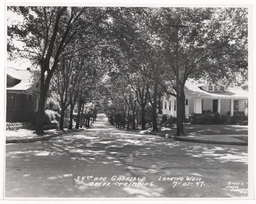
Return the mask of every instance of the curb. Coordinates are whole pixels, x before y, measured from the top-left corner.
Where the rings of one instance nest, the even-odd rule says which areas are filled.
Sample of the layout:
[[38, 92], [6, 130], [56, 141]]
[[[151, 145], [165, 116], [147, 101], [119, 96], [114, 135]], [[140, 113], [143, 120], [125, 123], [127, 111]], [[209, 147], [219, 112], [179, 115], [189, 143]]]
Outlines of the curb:
[[85, 129], [80, 129], [78, 130], [67, 130], [69, 131], [54, 134], [45, 136], [39, 136], [34, 138], [18, 139], [6, 139], [6, 144], [9, 143], [27, 143], [31, 142], [44, 141], [51, 139], [51, 138], [66, 134], [74, 132], [79, 132], [84, 130]]
[[194, 142], [199, 143], [214, 144], [232, 145], [235, 145], [248, 146], [248, 143], [244, 142], [231, 142], [221, 141], [205, 140], [195, 139], [185, 138], [177, 137], [177, 136], [173, 138], [177, 141], [181, 141]]
[[[246, 142], [232, 142], [222, 141], [206, 140], [197, 139], [187, 138], [176, 136], [174, 136], [168, 139], [173, 139], [177, 141], [181, 141], [194, 142], [198, 143], [213, 144], [218, 144], [222, 145], [220, 144], [227, 145], [233, 145], [248, 146], [248, 143]], [[148, 133], [151, 135], [155, 135], [166, 138], [164, 134], [152, 134]]]

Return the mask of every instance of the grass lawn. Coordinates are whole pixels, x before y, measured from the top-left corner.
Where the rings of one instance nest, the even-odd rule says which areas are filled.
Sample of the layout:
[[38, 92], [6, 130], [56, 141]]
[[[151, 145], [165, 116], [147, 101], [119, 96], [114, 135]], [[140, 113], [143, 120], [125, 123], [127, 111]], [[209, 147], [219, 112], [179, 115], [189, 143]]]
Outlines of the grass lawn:
[[[218, 134], [241, 135], [247, 135], [248, 133], [248, 126], [234, 125], [199, 125], [187, 124], [185, 125], [184, 126], [184, 131], [186, 135], [194, 135], [192, 136], [201, 135], [214, 135]], [[176, 128], [171, 128], [171, 130], [166, 130], [160, 131], [161, 134], [165, 134], [176, 135]]]

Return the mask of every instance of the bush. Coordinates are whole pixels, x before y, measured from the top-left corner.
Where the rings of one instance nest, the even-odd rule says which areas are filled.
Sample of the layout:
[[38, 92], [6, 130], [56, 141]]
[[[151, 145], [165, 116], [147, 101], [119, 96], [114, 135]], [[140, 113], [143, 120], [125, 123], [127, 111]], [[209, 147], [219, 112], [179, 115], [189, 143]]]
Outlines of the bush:
[[176, 120], [176, 119], [171, 116], [164, 114], [162, 117], [161, 124], [162, 126], [167, 127], [171, 127], [174, 122], [175, 124]]
[[45, 110], [44, 124], [58, 123], [60, 116], [56, 111], [50, 110]]
[[232, 124], [247, 125], [248, 123], [248, 116], [242, 115], [236, 115], [229, 117], [225, 115], [221, 116], [218, 112], [216, 113], [211, 113], [207, 111], [202, 114], [193, 114], [192, 117], [192, 123], [195, 124]]
[[235, 116], [231, 116], [229, 122], [230, 124], [239, 125], [248, 125], [248, 116], [244, 115], [233, 115]]
[[[46, 125], [54, 123], [58, 123], [60, 116], [56, 111], [50, 110], [46, 110], [44, 116], [44, 125]], [[31, 111], [29, 114], [29, 121], [31, 121], [33, 125], [36, 125], [37, 121], [37, 112], [35, 111]]]
[[210, 121], [209, 119], [210, 124], [221, 124], [222, 120], [221, 122], [221, 117], [219, 113], [217, 112], [215, 113], [210, 115]]
[[221, 124], [227, 124], [228, 123], [228, 119], [229, 119], [227, 115], [222, 115], [221, 118]]
[[48, 110], [52, 110], [58, 112], [60, 112], [60, 106], [58, 101], [54, 98], [51, 97], [47, 99], [46, 105], [46, 109]]
[[170, 128], [172, 125], [172, 124], [177, 122], [177, 119], [171, 116], [169, 116], [167, 120], [167, 124]]
[[222, 117], [218, 112], [214, 113], [212, 113], [208, 111], [201, 114], [193, 114], [192, 117], [192, 121], [190, 121], [194, 124], [223, 124], [225, 120], [225, 118], [222, 119]]
[[167, 123], [166, 122], [168, 118], [168, 115], [164, 114], [163, 117], [162, 115], [161, 124]]
[[205, 124], [206, 121], [204, 120], [203, 119], [204, 114], [203, 116], [203, 114], [199, 114], [193, 113], [191, 119], [191, 123], [194, 124]]

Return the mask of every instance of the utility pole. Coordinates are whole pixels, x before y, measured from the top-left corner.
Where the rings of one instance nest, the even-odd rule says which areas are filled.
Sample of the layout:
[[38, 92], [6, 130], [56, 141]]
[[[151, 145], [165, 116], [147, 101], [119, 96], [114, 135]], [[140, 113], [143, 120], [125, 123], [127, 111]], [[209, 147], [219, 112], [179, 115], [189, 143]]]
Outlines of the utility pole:
[[185, 104], [181, 104], [180, 95], [180, 89], [179, 64], [179, 56], [178, 58], [179, 53], [178, 48], [179, 50], [179, 39], [178, 35], [179, 31], [180, 28], [184, 28], [188, 26], [180, 25], [170, 25], [168, 26], [176, 28], [176, 33], [175, 31], [176, 37], [176, 67], [175, 71], [176, 85], [176, 97], [177, 107], [176, 111], [177, 123], [177, 136], [179, 136], [184, 133], [183, 130], [183, 112], [181, 111], [181, 107], [182, 105], [185, 106], [183, 105]]

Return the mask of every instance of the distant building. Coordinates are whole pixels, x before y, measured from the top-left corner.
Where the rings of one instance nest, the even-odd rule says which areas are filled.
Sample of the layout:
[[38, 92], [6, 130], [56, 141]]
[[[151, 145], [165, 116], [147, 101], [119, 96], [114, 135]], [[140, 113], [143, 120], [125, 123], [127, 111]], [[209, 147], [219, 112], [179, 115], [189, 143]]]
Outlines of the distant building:
[[242, 88], [243, 89], [247, 91], [248, 91], [248, 82], [245, 83], [241, 86]]
[[[221, 115], [225, 115], [230, 116], [241, 114], [248, 115], [248, 110], [247, 106], [248, 102], [248, 88], [236, 87], [232, 87], [228, 88], [224, 86], [220, 85], [210, 84], [212, 83], [205, 84], [201, 84], [191, 79], [186, 82], [185, 87], [185, 117], [187, 118], [194, 113], [201, 114], [206, 111], [213, 112], [217, 112]], [[162, 100], [163, 104], [163, 114], [172, 115], [170, 116], [176, 117], [177, 112], [177, 108], [176, 97], [171, 95], [165, 95]]]
[[6, 68], [7, 76], [7, 92], [6, 107], [7, 119], [6, 117], [7, 122], [25, 122], [29, 121], [29, 114], [33, 111], [37, 111], [40, 91], [40, 86], [38, 82], [34, 82], [33, 79], [32, 74], [29, 68], [26, 70], [17, 69], [13, 68]]

